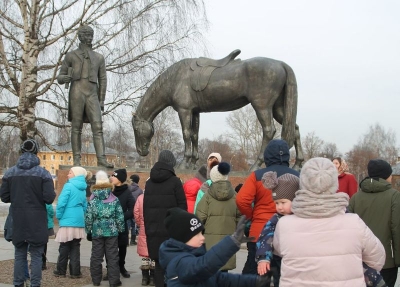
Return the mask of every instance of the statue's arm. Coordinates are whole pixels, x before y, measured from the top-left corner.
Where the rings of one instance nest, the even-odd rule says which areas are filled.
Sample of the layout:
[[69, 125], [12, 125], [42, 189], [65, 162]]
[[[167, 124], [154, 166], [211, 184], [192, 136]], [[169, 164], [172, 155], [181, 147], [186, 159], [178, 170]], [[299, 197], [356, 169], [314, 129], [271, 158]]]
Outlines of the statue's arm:
[[59, 84], [63, 84], [67, 82], [67, 78], [64, 76], [68, 76], [68, 68], [72, 65], [68, 64], [70, 63], [69, 54], [67, 54], [64, 59], [62, 63], [60, 71], [57, 77], [57, 80]]
[[101, 56], [101, 60], [98, 72], [98, 76], [99, 92], [99, 101], [104, 103], [106, 94], [107, 83], [107, 79], [106, 70], [105, 61], [103, 56]]

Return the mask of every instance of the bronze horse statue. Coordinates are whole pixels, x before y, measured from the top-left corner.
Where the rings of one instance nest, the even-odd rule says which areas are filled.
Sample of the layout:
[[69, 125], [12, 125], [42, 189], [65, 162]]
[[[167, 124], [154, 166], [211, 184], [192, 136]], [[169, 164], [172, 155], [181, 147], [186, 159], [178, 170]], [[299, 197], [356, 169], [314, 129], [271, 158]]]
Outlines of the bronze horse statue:
[[200, 119], [200, 113], [211, 112], [232, 111], [240, 108], [250, 103], [256, 112], [257, 117], [263, 129], [263, 136], [262, 143], [258, 157], [251, 169], [254, 170], [260, 167], [264, 162], [264, 151], [269, 141], [273, 138], [276, 131], [273, 118], [282, 125], [282, 139], [286, 140], [290, 148], [295, 145], [296, 155], [296, 160], [294, 168], [300, 168], [304, 159], [300, 139], [299, 127], [296, 123], [297, 107], [297, 83], [293, 70], [284, 62], [262, 57], [251, 58], [243, 61], [235, 58], [241, 50], [235, 50], [225, 58], [218, 60], [204, 58], [184, 59], [172, 65], [153, 82], [143, 96], [132, 119], [137, 152], [142, 156], [146, 156], [149, 151], [150, 142], [154, 133], [153, 120], [161, 111], [170, 106], [178, 112], [185, 146], [184, 160], [178, 168], [194, 168], [198, 158], [198, 138]]

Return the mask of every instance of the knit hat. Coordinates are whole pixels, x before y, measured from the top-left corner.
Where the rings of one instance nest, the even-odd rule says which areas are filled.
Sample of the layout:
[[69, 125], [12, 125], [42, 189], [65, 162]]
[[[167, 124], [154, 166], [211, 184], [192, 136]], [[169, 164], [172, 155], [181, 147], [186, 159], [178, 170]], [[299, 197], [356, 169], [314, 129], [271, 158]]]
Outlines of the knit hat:
[[222, 162], [212, 168], [210, 172], [210, 177], [213, 183], [214, 182], [228, 180], [228, 175], [230, 171], [230, 166], [229, 164], [225, 162]]
[[20, 148], [21, 148], [22, 153], [28, 152], [30, 153], [37, 154], [39, 150], [39, 146], [37, 142], [36, 141], [32, 139], [28, 139], [23, 142]]
[[222, 161], [222, 158], [220, 154], [218, 153], [211, 153], [207, 158], [207, 162], [209, 158], [210, 160], [210, 157], [216, 157], [219, 163], [220, 162]]
[[380, 159], [374, 159], [369, 161], [367, 169], [368, 169], [368, 174], [370, 178], [380, 178], [385, 179], [389, 178], [392, 173], [392, 169], [389, 163], [384, 160]]
[[295, 198], [295, 194], [299, 189], [299, 178], [293, 174], [287, 173], [277, 177], [277, 172], [270, 171], [263, 174], [262, 181], [264, 187], [272, 191], [272, 195], [274, 200], [287, 199], [291, 201]]
[[162, 162], [167, 164], [173, 167], [176, 165], [176, 161], [175, 157], [171, 151], [167, 150], [164, 150], [160, 152], [158, 159], [159, 162]]
[[99, 184], [109, 183], [110, 182], [108, 176], [106, 172], [102, 170], [101, 170], [96, 173], [96, 182], [97, 186]]
[[329, 159], [317, 157], [318, 158], [313, 158], [307, 161], [303, 167], [300, 174], [300, 188], [312, 192], [316, 194], [334, 194], [338, 189], [338, 172], [335, 166]]
[[140, 177], [136, 174], [134, 174], [130, 176], [130, 178], [132, 182], [139, 183]]
[[78, 176], [83, 175], [86, 179], [87, 173], [86, 169], [83, 168], [79, 166], [75, 166], [77, 167], [72, 167], [71, 169], [75, 176]]
[[127, 178], [127, 174], [126, 169], [117, 169], [119, 170], [115, 170], [113, 174], [112, 175], [112, 176], [117, 178], [121, 183], [124, 183], [125, 182]]
[[182, 209], [177, 207], [175, 207], [168, 210], [165, 217], [164, 224], [167, 230], [170, 237], [181, 242], [186, 243], [193, 237], [204, 230], [204, 227], [200, 220], [197, 216]]

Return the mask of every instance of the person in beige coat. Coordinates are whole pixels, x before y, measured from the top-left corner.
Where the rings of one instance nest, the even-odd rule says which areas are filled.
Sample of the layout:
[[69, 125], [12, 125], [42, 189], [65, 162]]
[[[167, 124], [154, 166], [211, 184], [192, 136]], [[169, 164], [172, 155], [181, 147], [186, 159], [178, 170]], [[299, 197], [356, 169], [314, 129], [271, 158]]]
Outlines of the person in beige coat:
[[296, 192], [296, 196], [292, 203], [292, 209], [293, 215], [287, 215], [280, 219], [277, 225], [273, 242], [275, 253], [283, 258], [282, 259], [280, 287], [292, 286], [323, 287], [333, 286], [348, 287], [366, 287], [362, 262], [377, 270], [381, 270], [385, 261], [385, 251], [380, 241], [356, 214], [345, 213], [349, 198], [346, 193], [336, 193], [338, 187], [337, 170], [330, 160], [323, 158], [313, 158], [304, 165], [300, 175], [300, 190]]

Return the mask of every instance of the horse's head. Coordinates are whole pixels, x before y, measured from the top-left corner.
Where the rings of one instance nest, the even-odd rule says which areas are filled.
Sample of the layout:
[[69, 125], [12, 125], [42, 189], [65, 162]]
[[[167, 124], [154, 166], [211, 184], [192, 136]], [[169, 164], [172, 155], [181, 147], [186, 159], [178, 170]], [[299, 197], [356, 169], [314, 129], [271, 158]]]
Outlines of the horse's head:
[[136, 115], [134, 114], [132, 119], [132, 123], [134, 131], [136, 147], [136, 149], [139, 155], [144, 156], [148, 155], [149, 151], [149, 146], [152, 138], [154, 134], [154, 128], [152, 123], [148, 121], [144, 120], [140, 118]]

